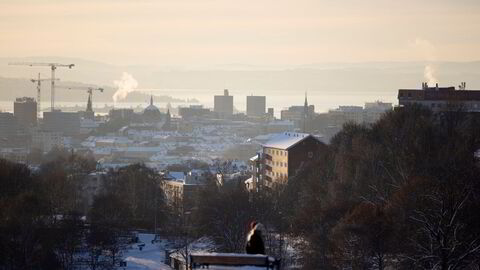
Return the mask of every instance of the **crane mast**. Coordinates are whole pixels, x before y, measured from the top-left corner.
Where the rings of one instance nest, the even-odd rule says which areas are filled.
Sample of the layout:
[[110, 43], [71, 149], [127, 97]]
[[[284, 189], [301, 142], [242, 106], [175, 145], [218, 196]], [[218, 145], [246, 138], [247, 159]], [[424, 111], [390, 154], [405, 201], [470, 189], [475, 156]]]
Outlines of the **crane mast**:
[[51, 69], [51, 109], [52, 113], [54, 111], [55, 93], [55, 70], [59, 67], [67, 67], [70, 69], [76, 65], [72, 64], [68, 64], [52, 63], [47, 63], [27, 62], [12, 62], [14, 63], [9, 63], [9, 65], [25, 65], [33, 67], [34, 66], [49, 66]]
[[[52, 80], [48, 78], [42, 79], [41, 80], [41, 75], [42, 74], [38, 73], [38, 79], [31, 79], [32, 84], [33, 83], [37, 83], [37, 117], [39, 118], [41, 115], [41, 82], [44, 81], [48, 81]], [[58, 81], [60, 79], [54, 79]]]
[[104, 89], [102, 88], [90, 87], [72, 86], [59, 86], [57, 87], [62, 89], [77, 90], [86, 90], [88, 94], [88, 99], [87, 108], [87, 112], [93, 101], [93, 91], [98, 91], [103, 92]]

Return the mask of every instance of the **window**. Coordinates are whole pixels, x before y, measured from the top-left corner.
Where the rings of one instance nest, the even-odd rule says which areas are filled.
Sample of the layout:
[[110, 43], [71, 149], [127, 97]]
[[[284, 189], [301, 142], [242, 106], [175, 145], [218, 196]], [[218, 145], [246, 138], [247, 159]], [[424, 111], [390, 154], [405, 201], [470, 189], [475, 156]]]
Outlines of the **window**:
[[308, 153], [308, 158], [313, 158], [313, 153], [314, 152], [310, 151]]

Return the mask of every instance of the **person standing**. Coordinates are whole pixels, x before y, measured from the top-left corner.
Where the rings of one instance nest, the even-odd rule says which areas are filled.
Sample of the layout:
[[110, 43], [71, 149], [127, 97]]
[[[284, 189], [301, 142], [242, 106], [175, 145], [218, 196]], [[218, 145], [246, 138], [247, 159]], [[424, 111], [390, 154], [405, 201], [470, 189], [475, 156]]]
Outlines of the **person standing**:
[[264, 243], [262, 237], [263, 225], [260, 223], [255, 222], [257, 221], [252, 221], [249, 226], [250, 231], [247, 235], [246, 253], [249, 254], [265, 254], [265, 248]]

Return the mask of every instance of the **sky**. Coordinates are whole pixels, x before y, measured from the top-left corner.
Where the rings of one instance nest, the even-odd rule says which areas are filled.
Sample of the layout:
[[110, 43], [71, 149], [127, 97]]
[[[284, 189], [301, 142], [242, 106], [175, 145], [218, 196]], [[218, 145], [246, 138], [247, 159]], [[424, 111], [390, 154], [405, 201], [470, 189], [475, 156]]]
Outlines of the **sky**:
[[402, 0], [243, 0], [161, 0], [153, 1], [101, 0], [65, 1], [45, 0], [0, 0], [0, 57], [48, 56], [77, 57], [119, 65], [199, 66], [235, 64], [277, 66], [338, 62], [398, 61], [471, 61], [480, 59], [480, 1], [476, 0]]

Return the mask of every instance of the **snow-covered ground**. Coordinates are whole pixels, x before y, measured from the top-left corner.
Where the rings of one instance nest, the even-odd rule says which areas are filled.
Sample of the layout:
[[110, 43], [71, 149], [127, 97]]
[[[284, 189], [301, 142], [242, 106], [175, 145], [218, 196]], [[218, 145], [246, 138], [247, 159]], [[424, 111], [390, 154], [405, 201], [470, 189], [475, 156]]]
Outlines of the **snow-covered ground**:
[[142, 250], [139, 250], [138, 244], [135, 244], [129, 249], [125, 252], [123, 258], [127, 263], [127, 267], [124, 267], [124, 269], [129, 270], [148, 269], [163, 270], [169, 270], [173, 269], [164, 263], [165, 259], [165, 250], [167, 243], [169, 242], [163, 239], [159, 242], [152, 244], [151, 242], [154, 238], [154, 234], [144, 234], [140, 233], [138, 235], [140, 243], [144, 243], [145, 245]]

